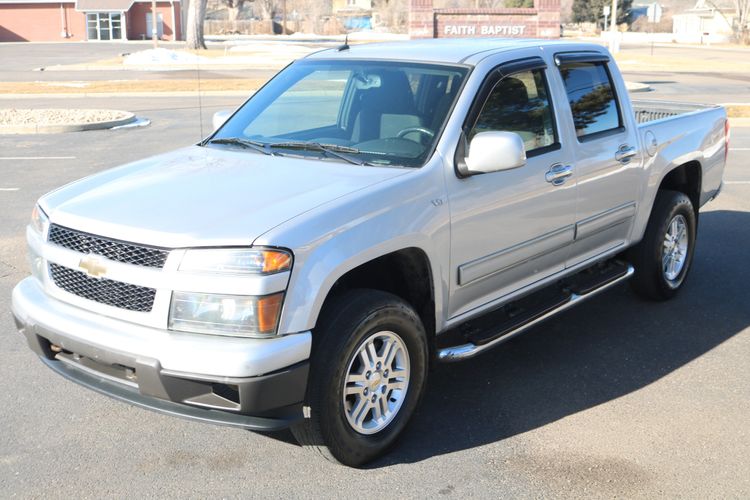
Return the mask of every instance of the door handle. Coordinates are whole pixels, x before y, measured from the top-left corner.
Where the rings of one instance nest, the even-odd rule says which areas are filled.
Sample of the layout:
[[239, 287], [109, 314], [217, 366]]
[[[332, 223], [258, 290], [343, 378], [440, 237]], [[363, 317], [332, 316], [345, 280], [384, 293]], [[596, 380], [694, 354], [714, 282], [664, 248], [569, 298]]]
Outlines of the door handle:
[[623, 164], [629, 163], [631, 158], [637, 155], [636, 147], [632, 147], [626, 144], [622, 144], [615, 154], [615, 159], [619, 162]]
[[545, 180], [550, 183], [556, 186], [562, 185], [566, 180], [569, 177], [573, 175], [572, 166], [568, 165], [559, 164], [555, 164], [546, 172], [545, 176]]

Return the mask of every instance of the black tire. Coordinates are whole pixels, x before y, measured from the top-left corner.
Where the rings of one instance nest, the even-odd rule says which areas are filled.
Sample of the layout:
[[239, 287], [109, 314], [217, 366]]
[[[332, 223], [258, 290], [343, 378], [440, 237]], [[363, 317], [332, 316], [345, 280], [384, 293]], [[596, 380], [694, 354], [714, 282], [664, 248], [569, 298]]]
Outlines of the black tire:
[[[692, 202], [684, 193], [666, 190], [658, 191], [643, 239], [628, 252], [628, 256], [635, 269], [635, 273], [630, 282], [632, 289], [643, 298], [658, 301], [663, 301], [674, 297], [683, 286], [689, 272], [693, 259], [696, 236], [697, 224], [696, 214]], [[681, 216], [687, 227], [687, 248], [686, 257], [681, 269], [677, 275], [670, 279], [664, 269], [663, 260], [666, 234], [673, 220]]]
[[[407, 424], [423, 395], [428, 373], [428, 349], [425, 331], [420, 318], [406, 302], [391, 294], [375, 290], [350, 290], [333, 299], [325, 308], [313, 333], [313, 346], [306, 401], [308, 417], [291, 429], [298, 442], [303, 446], [318, 452], [331, 461], [354, 467], [360, 466], [380, 456], [392, 446]], [[372, 434], [359, 433], [348, 421], [343, 393], [347, 374], [354, 366], [354, 358], [362, 344], [378, 332], [394, 332], [402, 341], [408, 356], [409, 370], [408, 386], [399, 408], [393, 414], [392, 420], [382, 429]], [[365, 410], [366, 415], [374, 415]]]

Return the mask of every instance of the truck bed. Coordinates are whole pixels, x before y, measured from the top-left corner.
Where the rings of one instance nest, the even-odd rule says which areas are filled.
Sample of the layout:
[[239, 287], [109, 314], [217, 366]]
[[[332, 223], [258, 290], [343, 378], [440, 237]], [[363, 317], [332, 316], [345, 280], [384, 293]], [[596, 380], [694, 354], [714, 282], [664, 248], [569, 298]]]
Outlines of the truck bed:
[[711, 109], [719, 108], [721, 106], [709, 104], [702, 104], [679, 102], [648, 100], [631, 100], [637, 123], [641, 124], [687, 114], [694, 113]]
[[654, 171], [667, 170], [690, 161], [697, 161], [701, 166], [701, 193], [697, 204], [701, 206], [714, 196], [720, 188], [724, 166], [726, 142], [726, 113], [722, 106], [679, 102], [647, 101], [631, 101], [644, 146], [650, 149], [649, 155], [654, 156], [648, 163]]

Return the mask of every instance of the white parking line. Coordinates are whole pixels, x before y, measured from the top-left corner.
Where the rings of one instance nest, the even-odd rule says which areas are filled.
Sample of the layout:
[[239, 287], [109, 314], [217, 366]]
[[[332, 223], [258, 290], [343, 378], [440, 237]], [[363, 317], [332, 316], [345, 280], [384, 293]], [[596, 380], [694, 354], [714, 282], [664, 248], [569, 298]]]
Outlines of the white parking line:
[[0, 191], [9, 191], [7, 192], [13, 191], [17, 191], [20, 189], [18, 188], [0, 188]]
[[750, 184], [750, 181], [724, 181], [724, 184]]
[[73, 156], [33, 156], [31, 157], [0, 157], [0, 160], [56, 160], [73, 159], [77, 158]]
[[729, 150], [730, 151], [750, 151], [750, 148], [734, 148], [730, 147]]

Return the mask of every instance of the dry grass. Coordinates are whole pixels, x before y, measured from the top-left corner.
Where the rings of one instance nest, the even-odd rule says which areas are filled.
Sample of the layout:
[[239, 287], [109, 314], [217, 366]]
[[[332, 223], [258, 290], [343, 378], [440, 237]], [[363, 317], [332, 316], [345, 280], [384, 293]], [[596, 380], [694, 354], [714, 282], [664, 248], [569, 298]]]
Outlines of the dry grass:
[[[203, 79], [199, 82], [195, 79], [90, 81], [8, 82], [0, 82], [0, 94], [80, 94], [142, 92], [197, 92], [200, 87], [201, 92], [212, 91], [253, 92], [262, 86], [268, 80], [261, 78], [251, 78], [247, 79]], [[342, 83], [325, 81], [305, 81], [295, 87], [296, 91], [334, 91], [342, 91]]]
[[0, 82], [0, 94], [78, 94], [148, 92], [197, 92], [199, 88], [203, 91], [230, 91], [251, 93], [264, 84], [266, 80], [261, 78], [253, 78], [249, 79], [204, 79], [199, 82], [194, 79], [170, 80], [134, 80], [112, 81], [60, 82]]
[[[187, 53], [207, 58], [239, 57], [248, 55], [247, 53], [227, 51], [223, 48], [219, 49], [198, 49], [194, 50], [186, 49], [169, 49], [179, 53]], [[124, 56], [118, 56], [113, 58], [103, 59], [88, 63], [83, 63], [67, 65], [65, 67], [76, 66], [122, 66], [125, 58]]]
[[731, 104], [726, 106], [727, 115], [732, 118], [750, 118], [750, 104]]
[[183, 52], [192, 54], [203, 57], [210, 58], [228, 57], [248, 55], [249, 54], [238, 52], [240, 53], [236, 53], [231, 51], [225, 50], [225, 48], [217, 49], [219, 48], [214, 48], [210, 49], [181, 49], [176, 52]]
[[680, 57], [655, 55], [653, 56], [621, 52], [616, 54], [615, 58], [622, 71], [640, 71], [647, 72], [654, 71], [673, 72], [677, 73], [684, 72], [696, 72], [715, 73], [719, 72], [750, 73], [750, 56], [746, 60], [726, 61], [708, 61], [701, 57]]

